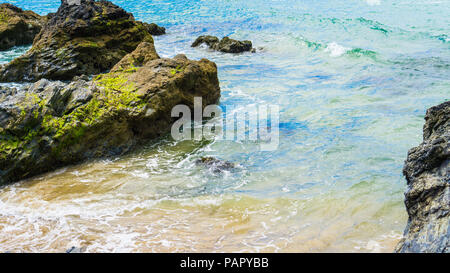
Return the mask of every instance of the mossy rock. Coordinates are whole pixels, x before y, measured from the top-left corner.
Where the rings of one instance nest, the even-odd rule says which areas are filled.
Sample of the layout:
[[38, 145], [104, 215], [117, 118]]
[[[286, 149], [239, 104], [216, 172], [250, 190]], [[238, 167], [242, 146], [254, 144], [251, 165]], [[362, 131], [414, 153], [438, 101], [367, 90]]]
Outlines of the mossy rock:
[[48, 21], [36, 37], [30, 51], [0, 69], [0, 81], [7, 82], [17, 82], [26, 81], [33, 82], [43, 78], [54, 80], [71, 80], [74, 76], [98, 74], [109, 70], [127, 54], [133, 51], [143, 40], [153, 44], [153, 38], [144, 25], [134, 19], [133, 15], [108, 1], [81, 0], [81, 5], [71, 5], [68, 1], [64, 0], [56, 13], [48, 15]]
[[21, 90], [2, 87], [0, 93], [0, 184], [21, 180], [65, 165], [72, 164], [91, 158], [123, 154], [144, 141], [162, 136], [168, 132], [172, 123], [171, 110], [175, 105], [184, 104], [193, 107], [194, 96], [202, 97], [205, 105], [215, 103], [220, 96], [220, 91], [216, 64], [204, 59], [197, 61], [188, 60], [184, 55], [179, 55], [172, 59], [162, 59], [152, 51], [153, 43], [147, 41], [138, 46], [135, 51], [127, 55], [108, 73], [98, 75], [90, 81], [79, 79], [70, 83], [55, 81], [41, 80]]
[[158, 24], [152, 23], [146, 23], [144, 22], [142, 23], [147, 30], [151, 35], [153, 35], [157, 36], [166, 34], [166, 29], [163, 27], [156, 25]]
[[11, 4], [5, 3], [0, 4], [0, 50], [7, 50], [15, 46], [18, 46], [32, 44], [35, 37], [41, 30], [47, 19], [45, 16], [41, 16], [31, 11], [25, 11]]

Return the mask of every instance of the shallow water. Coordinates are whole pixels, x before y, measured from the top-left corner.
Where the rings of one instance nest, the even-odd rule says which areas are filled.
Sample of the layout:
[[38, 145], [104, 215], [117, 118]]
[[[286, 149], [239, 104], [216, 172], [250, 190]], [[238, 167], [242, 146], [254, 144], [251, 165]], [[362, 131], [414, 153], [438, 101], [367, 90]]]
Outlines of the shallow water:
[[[166, 138], [151, 142], [145, 148], [115, 159], [94, 161], [66, 168], [0, 189], [0, 251], [30, 251], [61, 252], [72, 246], [86, 245], [89, 252], [171, 252], [175, 251], [252, 252], [391, 252], [401, 236], [407, 219], [403, 203], [405, 181], [401, 173], [408, 149], [421, 142], [423, 118], [427, 108], [450, 98], [450, 1], [388, 1], [382, 0], [348, 1], [114, 1], [134, 14], [137, 19], [157, 23], [167, 28], [167, 35], [154, 38], [160, 56], [171, 57], [182, 52], [192, 59], [208, 58], [218, 64], [222, 93], [220, 105], [243, 109], [250, 104], [276, 104], [280, 106], [280, 147], [274, 152], [261, 152], [256, 144], [221, 141], [203, 142], [176, 142]], [[252, 40], [255, 46], [264, 48], [254, 54], [231, 55], [190, 48], [191, 41], [201, 34], [229, 35], [233, 38]], [[213, 156], [240, 164], [236, 171], [216, 174], [193, 163], [200, 156]], [[7, 1], [44, 14], [56, 11], [60, 0]], [[7, 62], [28, 48], [18, 48], [0, 55], [0, 62]]]

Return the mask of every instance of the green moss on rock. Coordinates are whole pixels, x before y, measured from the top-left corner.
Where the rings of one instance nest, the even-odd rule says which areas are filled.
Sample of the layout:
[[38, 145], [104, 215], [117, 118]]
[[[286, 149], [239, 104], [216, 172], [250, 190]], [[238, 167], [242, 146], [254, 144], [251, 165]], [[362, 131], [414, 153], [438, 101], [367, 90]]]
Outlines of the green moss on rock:
[[78, 80], [68, 83], [40, 80], [21, 92], [11, 92], [10, 96], [0, 97], [0, 112], [6, 115], [0, 128], [0, 184], [20, 180], [62, 166], [79, 162], [89, 158], [123, 154], [140, 143], [160, 136], [168, 132], [173, 121], [170, 114], [173, 107], [178, 104], [192, 105], [195, 96], [203, 97], [205, 105], [215, 103], [220, 95], [220, 91], [216, 65], [208, 60], [194, 61], [189, 60], [183, 55], [179, 55], [172, 59], [161, 59], [154, 50], [153, 42], [144, 41], [134, 51], [127, 55], [108, 73], [98, 75], [90, 81]]
[[47, 17], [43, 17], [31, 11], [25, 11], [9, 3], [0, 4], [0, 50], [7, 50], [15, 46], [31, 44], [36, 36], [40, 31], [45, 23]]
[[70, 5], [64, 1], [56, 13], [52, 15], [36, 38], [30, 51], [0, 69], [0, 81], [6, 82], [23, 81], [36, 81], [42, 78], [56, 80], [70, 80], [77, 75], [95, 75], [109, 70], [127, 54], [135, 50], [142, 41], [153, 43], [153, 38], [144, 25], [134, 19], [133, 15], [108, 1], [83, 0], [81, 5]]

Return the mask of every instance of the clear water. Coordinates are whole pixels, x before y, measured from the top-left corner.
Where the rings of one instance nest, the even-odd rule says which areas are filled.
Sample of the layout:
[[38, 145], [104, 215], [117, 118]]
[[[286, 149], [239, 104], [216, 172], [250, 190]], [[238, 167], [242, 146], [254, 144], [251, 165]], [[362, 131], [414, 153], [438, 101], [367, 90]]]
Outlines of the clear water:
[[[175, 142], [167, 138], [149, 143], [146, 148], [116, 159], [94, 161], [66, 168], [0, 189], [0, 251], [63, 251], [71, 246], [87, 246], [87, 251], [138, 252], [164, 251], [299, 252], [391, 252], [401, 236], [407, 219], [403, 203], [405, 181], [401, 173], [408, 149], [420, 143], [425, 109], [450, 99], [450, 1], [409, 0], [395, 1], [378, 0], [284, 1], [145, 1], [114, 0], [140, 20], [157, 23], [167, 28], [167, 35], [154, 38], [160, 56], [170, 57], [182, 52], [192, 59], [208, 58], [218, 64], [222, 93], [221, 105], [241, 109], [252, 103], [281, 105], [280, 148], [273, 152], [260, 152], [255, 144], [218, 141], [208, 142]], [[252, 40], [255, 46], [264, 48], [256, 54], [229, 55], [189, 47], [192, 41], [202, 33]], [[208, 155], [235, 162], [241, 167], [233, 173], [215, 174], [194, 164], [196, 158]], [[17, 0], [8, 2], [43, 14], [56, 11], [60, 0]], [[1, 53], [0, 61], [7, 62], [25, 47]]]

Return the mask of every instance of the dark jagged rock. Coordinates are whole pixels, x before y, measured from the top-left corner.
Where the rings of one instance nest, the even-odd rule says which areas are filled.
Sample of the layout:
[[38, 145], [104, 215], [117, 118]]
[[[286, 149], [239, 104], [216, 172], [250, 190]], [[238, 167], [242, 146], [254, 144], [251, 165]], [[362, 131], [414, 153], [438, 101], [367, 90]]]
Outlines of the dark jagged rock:
[[11, 4], [5, 3], [0, 5], [0, 50], [7, 50], [15, 46], [18, 46], [32, 44], [35, 37], [40, 31], [46, 21], [46, 17], [37, 14], [31, 11], [25, 11]]
[[228, 37], [224, 37], [214, 49], [222, 52], [231, 53], [239, 53], [252, 50], [252, 42], [247, 40], [243, 41], [239, 41], [237, 40], [231, 39]]
[[66, 253], [71, 254], [77, 254], [86, 252], [87, 248], [85, 247], [71, 247], [71, 248], [66, 250]]
[[403, 172], [406, 177], [408, 188], [405, 194], [405, 203], [409, 217], [404, 237], [397, 246], [396, 252], [441, 252], [450, 253], [450, 139], [450, 101], [428, 109], [425, 119], [426, 121], [423, 131], [423, 143], [409, 151]]
[[109, 73], [99, 75], [89, 82], [81, 78], [70, 83], [43, 79], [22, 89], [0, 87], [0, 184], [17, 181], [67, 165], [76, 163], [89, 158], [123, 154], [142, 142], [162, 135], [170, 131], [170, 126], [174, 121], [171, 117], [171, 110], [175, 105], [184, 104], [193, 107], [194, 96], [202, 97], [205, 105], [215, 103], [220, 96], [220, 91], [216, 64], [207, 60], [193, 61], [189, 60], [183, 55], [179, 55], [172, 59], [162, 59], [157, 56], [152, 42], [143, 42], [131, 53], [125, 56]]
[[211, 170], [215, 173], [220, 173], [224, 171], [230, 171], [235, 168], [237, 167], [234, 163], [227, 161], [220, 160], [213, 157], [201, 157], [195, 161], [196, 164], [205, 166]]
[[209, 48], [218, 51], [228, 53], [240, 53], [248, 51], [256, 52], [252, 47], [252, 42], [247, 40], [243, 41], [234, 40], [229, 38], [230, 37], [225, 37], [221, 40], [214, 36], [207, 35], [205, 36], [199, 36], [190, 47], [196, 47], [202, 44], [206, 44]]
[[80, 6], [73, 3], [77, 1], [62, 0], [62, 4], [56, 13], [48, 15], [48, 21], [36, 37], [30, 51], [0, 69], [0, 82], [36, 81], [42, 78], [56, 80], [70, 80], [75, 76], [84, 74], [91, 75], [105, 72], [111, 68], [127, 54], [131, 52], [143, 41], [153, 42], [153, 38], [142, 23], [135, 21], [133, 15], [108, 1], [80, 0]]
[[166, 34], [166, 29], [163, 27], [161, 27], [154, 23], [149, 23], [151, 24], [146, 23], [142, 23], [147, 30], [151, 35], [159, 36], [160, 35]]
[[209, 47], [212, 48], [214, 48], [212, 47], [220, 42], [220, 41], [217, 37], [209, 35], [204, 35], [206, 36], [200, 36], [195, 40], [191, 46], [192, 47], [196, 47], [204, 43], [205, 44]]

